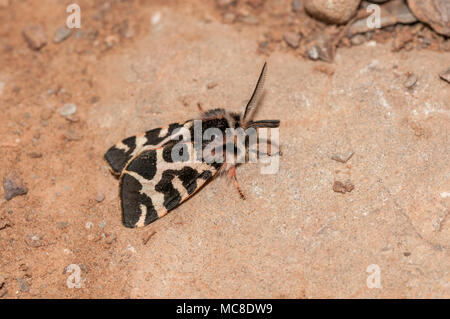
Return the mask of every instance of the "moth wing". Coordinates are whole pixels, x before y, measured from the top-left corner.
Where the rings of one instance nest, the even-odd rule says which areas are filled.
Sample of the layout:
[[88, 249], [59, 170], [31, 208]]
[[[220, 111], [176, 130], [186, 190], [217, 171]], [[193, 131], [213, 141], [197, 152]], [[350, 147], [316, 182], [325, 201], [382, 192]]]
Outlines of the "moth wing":
[[[125, 167], [120, 178], [120, 198], [122, 214], [122, 221], [124, 226], [132, 228], [148, 225], [182, 203], [197, 191], [216, 174], [221, 165], [216, 163], [209, 164], [204, 162], [185, 161], [186, 157], [181, 161], [172, 161], [171, 152], [174, 145], [168, 145], [161, 148], [146, 150], [134, 157]], [[193, 154], [193, 143], [181, 143], [186, 146], [187, 153]]]
[[111, 172], [115, 175], [120, 175], [128, 162], [136, 155], [147, 149], [155, 149], [165, 144], [174, 138], [174, 131], [183, 127], [189, 129], [192, 125], [194, 121], [190, 120], [183, 123], [173, 123], [165, 127], [153, 129], [137, 135], [129, 137], [117, 143], [113, 146], [105, 153], [104, 157], [110, 168]]

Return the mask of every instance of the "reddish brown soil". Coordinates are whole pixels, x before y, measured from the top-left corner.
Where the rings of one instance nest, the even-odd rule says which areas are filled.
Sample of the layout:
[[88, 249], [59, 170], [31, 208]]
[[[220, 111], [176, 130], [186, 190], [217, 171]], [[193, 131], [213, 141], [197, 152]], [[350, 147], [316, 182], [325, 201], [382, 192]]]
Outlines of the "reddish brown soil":
[[[392, 52], [393, 39], [401, 28], [376, 31], [363, 46], [353, 47], [345, 37], [339, 45], [334, 63], [311, 62], [306, 52], [317, 31], [336, 36], [343, 27], [326, 26], [302, 13], [292, 14], [290, 1], [268, 1], [263, 5], [243, 4], [232, 8], [233, 14], [254, 17], [232, 23], [223, 17], [228, 12], [203, 1], [77, 1], [82, 10], [82, 29], [57, 45], [52, 41], [55, 30], [66, 23], [68, 1], [0, 1], [0, 80], [5, 86], [0, 91], [0, 181], [13, 171], [20, 176], [29, 192], [7, 202], [0, 187], [0, 298], [142, 297], [449, 297], [449, 191], [449, 87], [437, 74], [450, 64], [448, 41], [422, 26], [421, 30], [429, 36], [430, 44], [425, 50], [417, 37], [398, 52]], [[230, 107], [237, 110], [246, 100], [264, 59], [269, 60], [270, 74], [260, 118], [280, 118], [283, 156], [279, 175], [263, 177], [257, 167], [237, 170], [249, 199], [241, 203], [232, 185], [218, 179], [176, 211], [145, 228], [133, 231], [121, 225], [117, 181], [108, 171], [102, 155], [117, 140], [150, 128], [194, 116], [197, 101], [208, 107]], [[29, 22], [43, 25], [49, 43], [38, 51], [29, 48], [21, 32]], [[383, 290], [366, 288], [366, 266], [379, 263], [383, 272]], [[74, 263], [81, 268], [82, 289], [68, 288], [66, 267]], [[282, 38], [284, 32], [300, 30], [304, 36], [297, 49], [290, 48]], [[356, 153], [346, 165], [329, 159], [335, 153], [344, 153], [351, 149]], [[60, 115], [59, 110], [66, 103], [74, 103], [78, 110], [69, 120]], [[351, 182], [351, 191], [333, 192], [334, 181]], [[411, 91], [403, 87], [410, 71], [420, 78]], [[408, 26], [403, 32], [411, 32], [418, 26]]]

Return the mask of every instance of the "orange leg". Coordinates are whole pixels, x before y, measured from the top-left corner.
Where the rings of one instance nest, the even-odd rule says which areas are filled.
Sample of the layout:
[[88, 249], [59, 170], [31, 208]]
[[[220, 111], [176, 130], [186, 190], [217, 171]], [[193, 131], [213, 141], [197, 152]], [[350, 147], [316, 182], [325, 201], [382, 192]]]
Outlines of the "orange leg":
[[198, 102], [197, 105], [197, 107], [200, 113], [203, 113], [201, 114], [205, 113], [200, 102]]
[[234, 183], [235, 186], [241, 198], [241, 199], [245, 199], [245, 197], [240, 188], [238, 184], [238, 182], [236, 176], [236, 170], [234, 166], [232, 166], [228, 171], [228, 176], [233, 179]]

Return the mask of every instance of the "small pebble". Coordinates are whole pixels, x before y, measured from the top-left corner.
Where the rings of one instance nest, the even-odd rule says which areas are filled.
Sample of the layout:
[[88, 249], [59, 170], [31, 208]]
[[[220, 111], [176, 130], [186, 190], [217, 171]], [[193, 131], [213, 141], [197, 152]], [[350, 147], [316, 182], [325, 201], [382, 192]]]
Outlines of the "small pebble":
[[283, 34], [283, 38], [288, 45], [293, 48], [298, 48], [300, 41], [301, 38], [299, 34], [295, 32], [286, 32]]
[[53, 113], [54, 112], [52, 108], [48, 107], [47, 107], [43, 109], [40, 115], [40, 117], [42, 120], [46, 120], [46, 121], [48, 120], [52, 117]]
[[23, 29], [22, 33], [29, 47], [33, 50], [39, 50], [47, 44], [46, 36], [45, 33], [44, 29], [42, 25], [36, 24], [29, 24]]
[[5, 178], [3, 186], [4, 186], [5, 198], [8, 201], [17, 196], [25, 195], [28, 193], [28, 189], [24, 184], [21, 178], [14, 172], [12, 172]]
[[292, 7], [292, 11], [295, 12], [299, 12], [303, 6], [302, 1], [300, 0], [292, 0], [291, 7]]
[[73, 115], [69, 115], [65, 117], [66, 120], [73, 123], [79, 122], [80, 118], [76, 115], [72, 114]]
[[366, 41], [365, 36], [362, 35], [362, 34], [358, 34], [354, 36], [351, 39], [351, 43], [354, 45], [360, 45], [364, 43]]
[[98, 203], [103, 202], [104, 198], [105, 200], [105, 195], [102, 193], [98, 193], [96, 197], [95, 198], [95, 199]]
[[35, 152], [32, 152], [27, 154], [30, 158], [34, 158], [34, 159], [38, 158], [42, 158], [43, 154], [42, 156], [42, 153]]
[[410, 89], [411, 88], [415, 85], [417, 81], [417, 77], [412, 73], [408, 73], [407, 76], [407, 77], [403, 84], [406, 88]]
[[317, 46], [315, 46], [311, 48], [308, 52], [309, 58], [312, 60], [318, 60], [319, 58], [319, 52]]
[[225, 8], [225, 7], [230, 5], [236, 2], [236, 0], [216, 0], [216, 5], [220, 8]]
[[116, 240], [116, 235], [112, 233], [112, 234], [105, 235], [105, 242], [110, 245]]
[[354, 185], [350, 182], [348, 181], [344, 183], [343, 183], [339, 181], [335, 181], [333, 185], [333, 191], [336, 192], [344, 194], [348, 192], [350, 192], [354, 189]]
[[213, 82], [209, 83], [206, 85], [207, 89], [211, 89], [215, 88], [218, 84], [217, 82]]
[[130, 245], [132, 244], [128, 244], [126, 248], [126, 250], [132, 252], [132, 253], [136, 253], [136, 251], [134, 247], [132, 246]]
[[93, 223], [88, 221], [87, 223], [86, 221], [85, 228], [87, 229], [91, 229], [93, 227]]
[[61, 27], [57, 28], [54, 34], [53, 41], [55, 43], [59, 43], [67, 39], [71, 34], [72, 30], [65, 27]]
[[66, 139], [69, 141], [78, 141], [82, 139], [83, 137], [83, 135], [79, 132], [72, 130], [68, 130], [65, 134]]
[[105, 38], [105, 43], [108, 48], [113, 48], [118, 43], [118, 39], [117, 36], [113, 35], [110, 35]]
[[29, 284], [24, 280], [26, 279], [21, 278], [17, 278], [17, 281], [19, 285], [19, 289], [23, 292], [29, 292]]
[[74, 115], [77, 110], [77, 108], [75, 104], [71, 103], [67, 103], [59, 109], [59, 112], [61, 116], [66, 117], [70, 115]]
[[25, 239], [26, 244], [30, 246], [30, 247], [37, 248], [45, 245], [40, 236], [35, 234], [29, 234], [31, 235], [27, 235]]

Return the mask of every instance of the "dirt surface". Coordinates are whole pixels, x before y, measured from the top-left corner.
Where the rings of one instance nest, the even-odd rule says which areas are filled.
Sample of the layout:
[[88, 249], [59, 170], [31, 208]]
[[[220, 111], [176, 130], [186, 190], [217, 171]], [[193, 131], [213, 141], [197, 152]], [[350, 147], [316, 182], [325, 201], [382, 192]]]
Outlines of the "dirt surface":
[[[6, 201], [6, 191], [0, 187], [0, 298], [108, 297], [273, 297], [278, 298], [377, 297], [450, 298], [450, 179], [450, 86], [438, 76], [450, 66], [449, 40], [433, 33], [428, 27], [413, 25], [377, 31], [353, 47], [349, 39], [339, 42], [332, 64], [308, 59], [309, 29], [336, 35], [343, 29], [293, 15], [290, 1], [264, 1], [233, 7], [233, 17], [210, 1], [80, 1], [83, 28], [73, 31], [68, 38], [54, 44], [54, 32], [65, 25], [67, 1], [0, 1], [0, 178], [26, 193]], [[248, 99], [264, 60], [269, 64], [265, 95], [257, 115], [257, 119], [280, 119], [280, 170], [274, 175], [260, 175], [261, 164], [247, 164], [236, 169], [241, 187], [248, 200], [242, 201], [227, 178], [216, 179], [199, 193], [165, 217], [142, 229], [127, 229], [121, 225], [117, 181], [109, 172], [102, 156], [110, 146], [124, 137], [197, 115], [197, 102], [205, 108], [222, 107], [239, 111]], [[42, 26], [46, 45], [34, 50], [21, 32], [31, 23]], [[380, 269], [381, 288], [368, 288], [369, 266]], [[297, 24], [305, 30], [296, 48], [295, 38], [282, 35], [295, 29]], [[429, 46], [423, 47], [419, 33], [429, 34]], [[79, 268], [80, 288], [70, 286]], [[397, 35], [411, 33], [405, 44]]]

